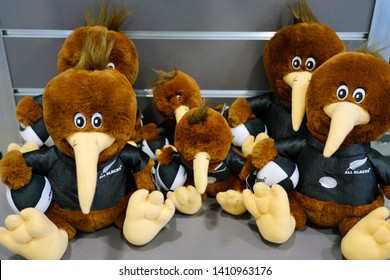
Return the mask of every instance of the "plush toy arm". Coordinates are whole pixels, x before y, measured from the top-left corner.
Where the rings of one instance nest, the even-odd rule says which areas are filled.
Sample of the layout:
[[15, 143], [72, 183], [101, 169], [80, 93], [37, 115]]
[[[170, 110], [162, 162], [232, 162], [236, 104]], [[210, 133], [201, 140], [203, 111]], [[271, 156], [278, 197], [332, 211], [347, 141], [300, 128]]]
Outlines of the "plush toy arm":
[[256, 170], [256, 168], [253, 164], [252, 159], [253, 161], [252, 155], [248, 155], [245, 163], [238, 176], [239, 176], [240, 179], [244, 181], [255, 168]]
[[228, 116], [228, 120], [229, 124], [233, 127], [235, 127], [240, 124], [244, 123], [248, 120], [254, 117], [254, 115], [251, 109], [247, 100], [248, 99], [242, 98], [237, 98], [232, 104], [229, 109]]
[[381, 188], [384, 194], [387, 199], [390, 199], [390, 185], [381, 185]]
[[278, 155], [278, 153], [276, 149], [274, 140], [270, 138], [266, 138], [256, 143], [253, 147], [251, 155], [252, 155], [252, 162], [254, 166], [258, 169], [260, 169], [264, 167], [267, 163], [275, 159]]
[[383, 193], [386, 197], [386, 198], [390, 199], [390, 161], [387, 157], [383, 156], [380, 152], [372, 148], [368, 154], [368, 157], [370, 161], [374, 166], [377, 176], [379, 176], [380, 180], [380, 186]]
[[0, 177], [2, 178], [2, 182], [10, 188], [10, 189], [17, 190], [24, 186], [31, 180], [32, 176], [32, 168], [27, 165], [23, 157], [21, 152], [16, 150], [8, 152], [1, 160], [0, 163]]
[[27, 126], [31, 125], [37, 121], [39, 119], [43, 117], [43, 111], [42, 107], [37, 104], [33, 98], [29, 96], [26, 96], [21, 99], [18, 103], [16, 107], [16, 117], [19, 122], [25, 126]]
[[155, 163], [151, 158], [144, 169], [134, 174], [134, 177], [137, 189], [145, 189], [149, 191], [153, 191], [157, 189], [156, 188], [152, 178], [152, 168], [154, 167]]
[[174, 146], [170, 145], [167, 145], [162, 148], [164, 149], [159, 150], [156, 152], [157, 158], [158, 163], [162, 165], [168, 165], [172, 163], [173, 159], [172, 154], [177, 152], [177, 150]]
[[144, 139], [147, 141], [153, 141], [160, 137], [161, 136], [156, 124], [154, 123], [147, 123], [149, 124], [144, 125], [142, 133], [142, 139]]

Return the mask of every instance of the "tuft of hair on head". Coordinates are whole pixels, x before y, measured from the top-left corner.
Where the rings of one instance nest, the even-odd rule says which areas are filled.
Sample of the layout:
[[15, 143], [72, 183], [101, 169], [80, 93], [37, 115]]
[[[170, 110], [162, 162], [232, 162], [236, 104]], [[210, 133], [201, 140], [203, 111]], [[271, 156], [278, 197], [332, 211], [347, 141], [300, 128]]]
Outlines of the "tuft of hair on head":
[[357, 52], [365, 54], [368, 54], [385, 61], [387, 60], [379, 53], [382, 51], [388, 48], [384, 47], [380, 48], [377, 46], [380, 44], [374, 44], [368, 45], [368, 41], [365, 42], [355, 49], [354, 48], [353, 52]]
[[166, 72], [162, 70], [151, 69], [159, 76], [152, 82], [152, 87], [153, 89], [156, 88], [161, 85], [167, 81], [171, 80], [177, 76], [178, 72], [178, 71], [175, 67], [174, 70], [170, 71], [171, 72]]
[[297, 7], [296, 9], [291, 3], [288, 3], [288, 7], [292, 13], [294, 18], [294, 24], [299, 23], [317, 23], [319, 22], [317, 18], [315, 16], [310, 8], [310, 7], [306, 1], [306, 0], [299, 0], [295, 1], [294, 1]]
[[83, 46], [78, 64], [76, 66], [77, 69], [90, 70], [104, 70], [109, 62], [109, 57], [113, 46], [114, 40], [107, 40], [107, 34], [108, 30], [106, 28], [102, 28], [98, 30], [97, 29], [89, 30], [83, 42]]
[[204, 122], [208, 117], [208, 109], [209, 107], [208, 102], [209, 104], [208, 99], [204, 99], [206, 100], [203, 100], [201, 105], [200, 106], [193, 109], [189, 112], [188, 118], [188, 122], [190, 125], [197, 124]]
[[95, 0], [93, 4], [90, 3], [88, 6], [86, 16], [86, 21], [88, 26], [93, 26], [97, 25], [106, 27], [107, 29], [116, 31], [120, 31], [126, 19], [133, 13], [133, 9], [125, 5], [118, 8], [115, 3], [110, 6], [111, 1], [107, 0], [100, 2]]

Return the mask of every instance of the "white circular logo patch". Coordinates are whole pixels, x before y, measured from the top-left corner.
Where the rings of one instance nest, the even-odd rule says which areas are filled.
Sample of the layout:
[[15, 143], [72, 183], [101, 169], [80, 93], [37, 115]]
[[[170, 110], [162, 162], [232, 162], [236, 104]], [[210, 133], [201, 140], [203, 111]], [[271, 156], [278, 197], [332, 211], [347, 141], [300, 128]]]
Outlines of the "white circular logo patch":
[[335, 188], [337, 186], [337, 182], [334, 178], [326, 176], [321, 178], [320, 177], [319, 183], [325, 188]]

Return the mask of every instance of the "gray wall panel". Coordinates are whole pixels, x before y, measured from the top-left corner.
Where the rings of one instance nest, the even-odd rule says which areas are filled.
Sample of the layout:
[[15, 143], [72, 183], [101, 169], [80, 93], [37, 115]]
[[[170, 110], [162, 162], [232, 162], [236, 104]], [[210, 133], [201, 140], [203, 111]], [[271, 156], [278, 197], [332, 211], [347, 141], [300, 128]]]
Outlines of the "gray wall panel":
[[[134, 13], [125, 27], [130, 30], [181, 30], [188, 31], [192, 30], [203, 31], [271, 31], [279, 28], [291, 22], [291, 16], [286, 8], [287, 0], [156, 0], [118, 0], [117, 3], [127, 3], [134, 8]], [[39, 29], [72, 29], [84, 23], [85, 11], [89, 1], [85, 0], [69, 0], [65, 1], [45, 0], [0, 0], [0, 24], [2, 28]], [[340, 31], [352, 32], [359, 31], [368, 31], [375, 0], [307, 0], [319, 20]]]
[[[150, 38], [150, 33], [144, 38], [134, 39], [140, 58], [140, 70], [138, 78], [134, 86], [137, 90], [148, 89], [156, 76], [152, 69], [171, 70], [174, 66], [188, 73], [196, 79], [202, 90], [235, 90], [248, 91], [267, 90], [268, 86], [262, 63], [262, 52], [268, 35], [263, 38], [254, 40], [242, 39], [221, 40], [212, 36], [207, 39], [170, 38], [162, 39]], [[70, 32], [75, 28], [85, 24], [85, 13], [89, 0], [69, 0], [65, 1], [51, 0], [0, 0], [0, 26], [3, 31], [4, 50], [7, 61], [6, 69], [12, 83], [11, 90], [0, 92], [1, 95], [10, 95], [12, 90], [22, 89], [15, 96], [16, 103], [25, 94], [37, 94], [57, 72], [57, 54], [66, 36], [62, 35], [47, 39], [41, 32], [50, 31]], [[193, 31], [214, 32], [273, 32], [292, 23], [292, 17], [286, 6], [287, 0], [120, 0], [116, 0], [118, 4], [126, 2], [130, 6], [134, 8], [134, 12], [123, 27], [123, 31], [148, 32], [171, 32], [180, 31], [184, 34]], [[352, 49], [361, 44], [370, 30], [373, 12], [375, 3], [384, 0], [307, 0], [317, 18], [338, 32], [357, 33], [364, 36], [356, 41], [356, 37], [345, 41], [348, 49]], [[17, 36], [8, 36], [6, 31], [23, 30], [38, 31], [38, 35]], [[151, 99], [142, 97], [139, 105], [150, 113]], [[214, 103], [226, 102], [230, 99], [218, 95]], [[14, 115], [9, 115], [9, 121], [14, 121]], [[158, 117], [154, 112], [148, 118]]]

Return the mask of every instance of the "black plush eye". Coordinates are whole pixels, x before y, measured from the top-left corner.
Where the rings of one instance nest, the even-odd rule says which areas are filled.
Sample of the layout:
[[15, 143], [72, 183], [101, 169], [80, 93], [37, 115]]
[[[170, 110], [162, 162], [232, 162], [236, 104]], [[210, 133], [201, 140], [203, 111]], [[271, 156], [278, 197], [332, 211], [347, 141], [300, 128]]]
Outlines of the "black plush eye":
[[95, 128], [100, 128], [102, 125], [102, 115], [100, 113], [96, 113], [92, 116], [91, 120], [92, 126]]
[[315, 65], [315, 59], [311, 57], [307, 58], [307, 59], [305, 63], [306, 65], [306, 69], [310, 71], [314, 69]]
[[86, 125], [86, 119], [84, 115], [80, 113], [76, 113], [74, 117], [74, 124], [77, 128], [81, 129], [85, 127]]
[[114, 69], [115, 69], [115, 64], [113, 62], [109, 62], [107, 65], [107, 67]]
[[346, 99], [346, 98], [348, 95], [348, 87], [346, 85], [342, 85], [337, 88], [336, 94], [338, 98], [338, 99], [342, 100]]
[[364, 99], [366, 94], [364, 89], [362, 88], [358, 88], [353, 92], [352, 96], [357, 103], [361, 103]]
[[294, 56], [292, 60], [292, 66], [294, 70], [298, 70], [300, 67], [302, 63], [302, 59], [298, 56]]
[[181, 95], [176, 95], [176, 98], [179, 103], [181, 103]]

